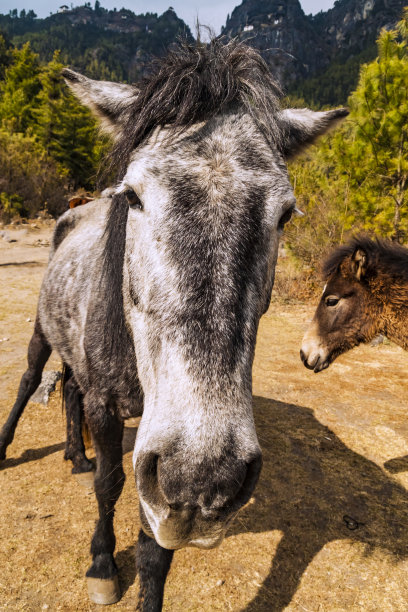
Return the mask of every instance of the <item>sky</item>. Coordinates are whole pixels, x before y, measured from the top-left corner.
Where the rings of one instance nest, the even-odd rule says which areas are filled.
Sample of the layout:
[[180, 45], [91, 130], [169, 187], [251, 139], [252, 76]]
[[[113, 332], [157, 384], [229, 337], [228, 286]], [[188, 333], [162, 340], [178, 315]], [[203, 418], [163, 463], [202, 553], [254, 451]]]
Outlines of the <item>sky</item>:
[[[194, 32], [194, 24], [197, 18], [200, 22], [213, 28], [217, 35], [220, 31], [221, 26], [225, 24], [228, 13], [231, 13], [236, 6], [241, 3], [241, 0], [207, 0], [203, 1], [197, 0], [100, 0], [102, 6], [107, 9], [120, 8], [124, 7], [130, 9], [137, 14], [148, 12], [161, 14], [172, 5], [178, 16], [184, 20]], [[58, 11], [58, 7], [62, 4], [71, 5], [71, 0], [0, 0], [0, 13], [7, 14], [10, 10], [15, 8], [19, 11], [23, 8], [27, 11], [31, 9], [40, 17], [45, 17]], [[316, 14], [321, 10], [325, 11], [333, 6], [335, 0], [300, 0], [301, 6], [306, 14]], [[85, 0], [73, 1], [74, 6], [84, 4]], [[90, 0], [93, 6], [95, 0]]]

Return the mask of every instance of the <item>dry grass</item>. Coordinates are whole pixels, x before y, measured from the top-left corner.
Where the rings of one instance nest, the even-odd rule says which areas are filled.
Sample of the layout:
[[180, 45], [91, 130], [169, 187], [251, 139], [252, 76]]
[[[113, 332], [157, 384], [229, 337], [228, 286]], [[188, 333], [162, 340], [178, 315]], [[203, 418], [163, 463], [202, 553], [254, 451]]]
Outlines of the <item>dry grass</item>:
[[[316, 375], [305, 369], [297, 356], [303, 331], [314, 307], [276, 301], [261, 322], [254, 369], [254, 413], [264, 454], [264, 468], [253, 501], [242, 511], [223, 545], [217, 550], [205, 552], [190, 548], [176, 553], [166, 588], [164, 609], [169, 612], [226, 610], [312, 612], [405, 612], [408, 608], [408, 534], [408, 424], [406, 412], [408, 354], [393, 345], [359, 348], [341, 358], [326, 371]], [[0, 470], [0, 548], [2, 564], [0, 579], [0, 611], [86, 611], [98, 609], [87, 600], [84, 574], [89, 562], [89, 544], [96, 516], [96, 500], [79, 487], [63, 460], [64, 424], [57, 392], [46, 407], [29, 403], [7, 457]], [[15, 395], [16, 387], [25, 366], [25, 352], [35, 313], [35, 303], [47, 249], [14, 244], [0, 249], [0, 262], [41, 260], [38, 266], [0, 266], [0, 287], [3, 297], [0, 308], [0, 337], [9, 336], [11, 340], [0, 345], [1, 368], [0, 422], [4, 422]], [[134, 545], [139, 527], [136, 495], [131, 466], [131, 451], [137, 423], [128, 422], [125, 441], [125, 469], [128, 479], [116, 511], [117, 557], [124, 595], [121, 601], [110, 609], [133, 610], [138, 587], [134, 569]]]

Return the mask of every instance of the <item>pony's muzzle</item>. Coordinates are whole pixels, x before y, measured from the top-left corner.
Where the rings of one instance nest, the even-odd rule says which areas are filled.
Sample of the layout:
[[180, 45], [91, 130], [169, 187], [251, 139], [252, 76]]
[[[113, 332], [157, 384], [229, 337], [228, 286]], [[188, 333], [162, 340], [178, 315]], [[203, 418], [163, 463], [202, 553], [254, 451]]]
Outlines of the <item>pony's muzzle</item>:
[[304, 335], [300, 352], [300, 358], [305, 367], [317, 373], [329, 367], [330, 363], [328, 352], [318, 333], [317, 323], [313, 321]]

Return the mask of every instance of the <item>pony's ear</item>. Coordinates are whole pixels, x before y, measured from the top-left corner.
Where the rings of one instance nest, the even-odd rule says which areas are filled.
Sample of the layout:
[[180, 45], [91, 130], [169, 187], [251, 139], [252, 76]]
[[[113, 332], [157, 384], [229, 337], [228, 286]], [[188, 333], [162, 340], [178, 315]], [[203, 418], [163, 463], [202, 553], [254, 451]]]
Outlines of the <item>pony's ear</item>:
[[282, 110], [279, 114], [279, 124], [280, 122], [283, 137], [282, 146], [282, 151], [286, 158], [290, 158], [298, 153], [304, 148], [310, 144], [318, 137], [333, 127], [341, 120], [350, 113], [346, 108], [342, 108], [328, 111], [316, 112], [305, 108], [303, 109], [288, 109]]
[[130, 108], [137, 97], [139, 92], [134, 86], [106, 81], [95, 81], [84, 76], [67, 68], [63, 68], [62, 74], [67, 84], [73, 91], [83, 104], [87, 106], [100, 118], [103, 130], [115, 137], [121, 132], [129, 116]]
[[352, 256], [351, 263], [352, 271], [359, 282], [364, 276], [367, 270], [367, 255], [363, 248], [358, 247]]

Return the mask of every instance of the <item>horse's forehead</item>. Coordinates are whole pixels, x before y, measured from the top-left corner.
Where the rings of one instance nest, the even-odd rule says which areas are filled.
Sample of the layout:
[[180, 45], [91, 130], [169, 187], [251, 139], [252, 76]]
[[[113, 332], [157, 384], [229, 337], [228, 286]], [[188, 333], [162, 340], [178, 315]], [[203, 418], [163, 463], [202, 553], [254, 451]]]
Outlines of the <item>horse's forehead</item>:
[[210, 126], [203, 124], [194, 125], [184, 133], [172, 136], [167, 129], [157, 130], [145, 145], [139, 148], [133, 155], [128, 174], [140, 182], [147, 181], [151, 178], [162, 180], [171, 188], [174, 183], [180, 185], [184, 178], [188, 187], [188, 179], [197, 182], [205, 189], [211, 190], [216, 198], [223, 191], [243, 191], [247, 185], [259, 184], [276, 186], [280, 189], [289, 187], [286, 166], [278, 152], [270, 148], [263, 137], [248, 118], [241, 121], [216, 121]]

